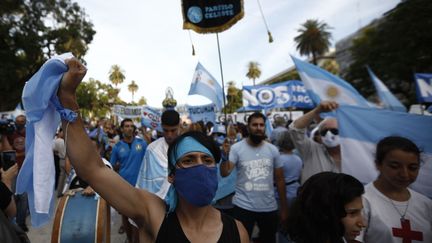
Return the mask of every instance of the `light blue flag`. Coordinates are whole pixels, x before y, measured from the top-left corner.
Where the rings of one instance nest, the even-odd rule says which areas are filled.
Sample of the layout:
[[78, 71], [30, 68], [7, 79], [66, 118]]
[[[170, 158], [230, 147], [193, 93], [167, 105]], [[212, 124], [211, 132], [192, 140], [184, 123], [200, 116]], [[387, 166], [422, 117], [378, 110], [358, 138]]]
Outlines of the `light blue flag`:
[[376, 89], [379, 99], [383, 107], [390, 110], [403, 112], [407, 112], [407, 110], [405, 106], [396, 98], [386, 86], [372, 71], [368, 65], [367, 69]]
[[292, 56], [291, 56], [296, 66], [298, 72], [310, 97], [317, 106], [322, 100], [336, 101], [340, 104], [354, 105], [364, 107], [369, 107], [367, 100], [352, 86], [344, 80], [316, 66], [300, 60]]
[[218, 110], [221, 110], [223, 106], [224, 100], [222, 87], [220, 85], [212, 75], [198, 62], [195, 71], [190, 88], [188, 95], [192, 95], [195, 94], [204, 96], [211, 100], [216, 106]]
[[52, 149], [53, 139], [57, 128], [60, 122], [59, 107], [59, 103], [57, 97], [57, 90], [63, 75], [68, 69], [63, 60], [73, 57], [71, 53], [67, 53], [48, 60], [30, 80], [25, 83], [22, 96], [23, 103], [26, 113], [27, 123], [26, 127], [25, 158], [24, 162], [17, 178], [16, 191], [19, 194], [26, 192], [28, 193], [29, 206], [31, 217], [32, 226], [37, 227], [41, 226], [49, 221], [53, 214], [54, 208], [54, 202], [53, 198], [55, 174], [54, 161]]
[[377, 179], [378, 173], [374, 164], [376, 146], [377, 142], [388, 136], [401, 136], [409, 139], [415, 143], [423, 152], [421, 157], [422, 165], [416, 181], [410, 187], [415, 190], [431, 198], [432, 198], [432, 182], [431, 178], [432, 172], [432, 117], [372, 108], [366, 108], [350, 106], [340, 106], [336, 111], [339, 128], [340, 139], [341, 143], [342, 171], [355, 177], [365, 184]]
[[416, 83], [417, 99], [419, 103], [428, 103], [426, 102], [432, 103], [432, 74], [430, 73], [416, 73], [415, 76]]

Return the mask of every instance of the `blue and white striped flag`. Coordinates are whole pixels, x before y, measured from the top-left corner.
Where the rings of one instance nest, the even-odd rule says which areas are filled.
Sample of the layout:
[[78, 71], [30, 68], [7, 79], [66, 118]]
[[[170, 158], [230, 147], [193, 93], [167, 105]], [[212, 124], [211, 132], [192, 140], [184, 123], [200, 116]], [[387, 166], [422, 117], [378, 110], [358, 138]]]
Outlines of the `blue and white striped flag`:
[[379, 99], [382, 105], [385, 109], [393, 110], [394, 111], [407, 112], [407, 110], [405, 106], [395, 97], [387, 87], [372, 71], [368, 65], [367, 69], [376, 89]]
[[367, 100], [353, 87], [346, 81], [316, 66], [306, 62], [304, 62], [292, 56], [291, 56], [296, 66], [298, 72], [310, 97], [317, 106], [322, 100], [336, 101], [340, 104], [353, 105], [364, 107], [369, 107]]
[[417, 99], [419, 103], [425, 103], [427, 102], [432, 103], [432, 74], [430, 73], [415, 73], [416, 87], [417, 95]]
[[430, 178], [432, 174], [432, 117], [372, 108], [366, 108], [350, 106], [340, 106], [336, 112], [340, 132], [342, 164], [342, 172], [353, 175], [363, 183], [368, 183], [376, 179], [378, 175], [375, 165], [375, 156], [376, 144], [385, 137], [390, 136], [399, 136], [407, 138], [412, 141], [423, 151], [421, 161], [423, 161], [417, 180], [410, 186], [415, 190], [431, 198], [432, 198], [432, 181]]
[[31, 218], [32, 226], [37, 227], [47, 223], [52, 216], [54, 211], [54, 202], [53, 198], [55, 174], [54, 161], [52, 148], [53, 140], [56, 130], [60, 122], [60, 116], [55, 107], [53, 100], [57, 95], [57, 90], [64, 73], [68, 70], [65, 60], [73, 57], [71, 53], [67, 53], [62, 55], [54, 57], [46, 62], [31, 78], [25, 85], [22, 96], [23, 103], [26, 113], [27, 123], [26, 128], [25, 159], [21, 169], [17, 178], [16, 191], [19, 194], [26, 192], [28, 193], [29, 207]]
[[223, 106], [224, 100], [222, 87], [220, 85], [212, 75], [199, 63], [198, 63], [195, 70], [190, 88], [188, 95], [192, 95], [195, 94], [204, 96], [211, 100], [216, 106], [218, 110], [221, 110]]

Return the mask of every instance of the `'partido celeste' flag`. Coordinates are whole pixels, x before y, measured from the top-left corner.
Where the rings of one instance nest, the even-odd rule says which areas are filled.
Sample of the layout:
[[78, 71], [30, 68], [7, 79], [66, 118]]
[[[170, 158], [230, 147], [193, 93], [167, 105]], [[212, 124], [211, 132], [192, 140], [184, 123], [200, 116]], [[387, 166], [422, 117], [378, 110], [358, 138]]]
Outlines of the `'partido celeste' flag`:
[[214, 0], [210, 1], [200, 0], [182, 0], [183, 28], [186, 29], [191, 29], [198, 33], [212, 33], [221, 32], [228, 29], [244, 16], [243, 7], [243, 0]]

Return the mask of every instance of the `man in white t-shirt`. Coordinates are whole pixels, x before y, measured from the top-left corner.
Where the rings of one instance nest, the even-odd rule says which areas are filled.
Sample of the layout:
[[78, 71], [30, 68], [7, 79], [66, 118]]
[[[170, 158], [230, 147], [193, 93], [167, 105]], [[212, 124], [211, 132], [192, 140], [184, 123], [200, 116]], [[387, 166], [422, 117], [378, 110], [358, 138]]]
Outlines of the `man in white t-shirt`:
[[281, 222], [285, 222], [287, 215], [287, 207], [284, 178], [282, 164], [278, 163], [277, 158], [279, 154], [277, 147], [265, 140], [265, 123], [266, 117], [261, 113], [257, 112], [248, 117], [248, 126], [249, 136], [233, 145], [229, 151], [229, 160], [223, 152], [222, 154], [221, 175], [224, 177], [229, 175], [235, 167], [237, 172], [237, 177], [234, 197], [232, 202], [235, 206], [232, 211], [235, 218], [242, 222], [251, 237], [254, 224], [257, 223], [259, 230], [260, 242], [275, 242], [275, 235], [277, 230], [278, 222], [277, 213], [278, 205], [275, 198], [273, 184], [277, 185], [280, 203], [280, 210]]

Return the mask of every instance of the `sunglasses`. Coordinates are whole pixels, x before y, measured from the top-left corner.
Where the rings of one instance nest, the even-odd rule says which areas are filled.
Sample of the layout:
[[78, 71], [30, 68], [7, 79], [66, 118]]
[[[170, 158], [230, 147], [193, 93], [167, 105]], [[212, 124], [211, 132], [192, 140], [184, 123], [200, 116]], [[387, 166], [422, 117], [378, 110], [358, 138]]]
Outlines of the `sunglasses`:
[[332, 134], [337, 135], [339, 134], [339, 130], [336, 128], [332, 128], [330, 129], [324, 129], [320, 131], [320, 135], [323, 136], [325, 136], [328, 131], [330, 131]]

